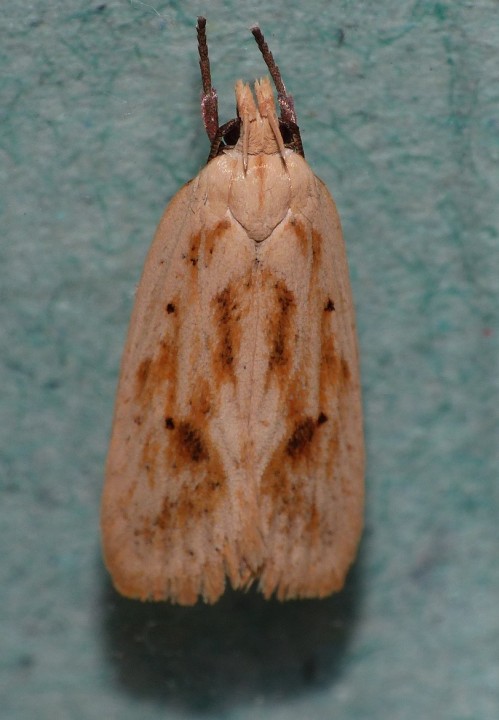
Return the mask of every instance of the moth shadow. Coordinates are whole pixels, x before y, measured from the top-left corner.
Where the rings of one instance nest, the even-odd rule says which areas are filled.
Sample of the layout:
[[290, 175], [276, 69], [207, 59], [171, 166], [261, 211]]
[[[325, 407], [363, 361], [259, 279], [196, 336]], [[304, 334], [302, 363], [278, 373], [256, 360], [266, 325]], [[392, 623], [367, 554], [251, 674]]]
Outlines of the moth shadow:
[[113, 666], [117, 682], [122, 692], [196, 714], [220, 712], [234, 705], [278, 701], [333, 684], [342, 672], [345, 654], [354, 631], [359, 610], [361, 562], [350, 573], [345, 590], [327, 599], [280, 602], [273, 600], [267, 601], [255, 590], [245, 593], [228, 590], [219, 602], [212, 606], [200, 604], [186, 608], [163, 603], [143, 603], [123, 598], [116, 593], [107, 579], [102, 581], [102, 640], [107, 661]]

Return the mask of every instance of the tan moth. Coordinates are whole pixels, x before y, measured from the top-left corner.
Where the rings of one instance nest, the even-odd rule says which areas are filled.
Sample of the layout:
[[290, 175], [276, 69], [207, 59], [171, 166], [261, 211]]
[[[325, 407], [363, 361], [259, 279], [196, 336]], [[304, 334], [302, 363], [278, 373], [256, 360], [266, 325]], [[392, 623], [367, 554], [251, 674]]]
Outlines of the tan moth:
[[201, 598], [212, 604], [223, 594], [227, 579], [234, 588], [246, 588], [255, 582], [266, 598], [275, 595], [279, 599], [322, 597], [341, 589], [357, 549], [362, 527], [364, 458], [361, 401], [354, 309], [339, 218], [330, 193], [305, 162], [292, 97], [287, 93], [278, 68], [258, 27], [251, 29], [278, 91], [279, 118], [268, 78], [255, 82], [254, 91], [240, 81], [236, 85], [237, 118], [219, 128], [216, 90], [212, 87], [204, 17], [197, 26], [203, 90], [202, 115], [212, 148], [206, 167], [176, 194], [163, 215], [147, 257], [136, 298], [123, 357], [107, 464], [101, 516], [104, 559], [119, 593], [144, 600], [167, 600], [189, 606]]

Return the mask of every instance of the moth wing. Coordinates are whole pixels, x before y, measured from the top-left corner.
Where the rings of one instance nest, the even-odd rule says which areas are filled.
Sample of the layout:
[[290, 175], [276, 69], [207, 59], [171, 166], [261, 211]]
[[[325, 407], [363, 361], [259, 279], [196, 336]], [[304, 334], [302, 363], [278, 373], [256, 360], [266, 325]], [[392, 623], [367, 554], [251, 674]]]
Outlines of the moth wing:
[[235, 588], [247, 584], [260, 566], [263, 548], [260, 536], [254, 487], [240, 480], [241, 433], [237, 431], [237, 405], [234, 401], [232, 355], [237, 349], [237, 320], [229, 338], [227, 325], [236, 304], [243, 313], [248, 302], [248, 268], [252, 266], [255, 248], [227, 211], [227, 198], [217, 198], [215, 190], [228, 184], [218, 182], [218, 158], [210, 163], [196, 178], [179, 191], [165, 211], [148, 254], [137, 293], [122, 361], [110, 447], [107, 460], [101, 517], [104, 557], [118, 591], [127, 596], [143, 599], [167, 599], [184, 604], [193, 604], [200, 596], [212, 603], [223, 593], [227, 575]]
[[287, 163], [294, 194], [289, 217], [276, 232], [261, 257], [263, 272], [267, 274], [269, 359], [268, 363], [267, 396], [275, 395], [276, 417], [262, 475], [260, 490], [261, 525], [266, 547], [266, 557], [259, 585], [266, 597], [275, 592], [280, 599], [299, 597], [322, 597], [341, 589], [357, 548], [363, 524], [363, 499], [364, 453], [359, 368], [354, 309], [345, 250], [338, 213], [329, 191], [299, 156], [292, 156]]
[[214, 160], [176, 196], [165, 212], [150, 250], [138, 290], [123, 359], [106, 474], [102, 516], [104, 556], [118, 590], [127, 596], [194, 603], [199, 595], [213, 603], [223, 591], [226, 575], [234, 587], [246, 586], [257, 578], [266, 597], [275, 592], [279, 598], [324, 596], [340, 588], [354, 556], [362, 524], [363, 445], [355, 322], [346, 258], [337, 214], [332, 197], [300, 157], [291, 155], [286, 165], [292, 189], [290, 212], [255, 253], [255, 244], [229, 212], [228, 183], [220, 182], [227, 174], [226, 159]]

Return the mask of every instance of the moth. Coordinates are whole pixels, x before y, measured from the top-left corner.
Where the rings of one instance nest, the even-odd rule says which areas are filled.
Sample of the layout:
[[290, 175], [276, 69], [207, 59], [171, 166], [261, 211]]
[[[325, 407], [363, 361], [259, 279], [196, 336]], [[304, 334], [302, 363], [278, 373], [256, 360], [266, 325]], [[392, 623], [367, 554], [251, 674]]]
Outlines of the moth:
[[237, 117], [220, 127], [216, 90], [212, 87], [205, 19], [199, 17], [197, 29], [203, 90], [202, 114], [212, 149], [205, 167], [173, 197], [161, 220], [143, 268], [123, 355], [103, 493], [101, 519], [104, 560], [118, 591], [127, 597], [192, 605], [199, 599], [214, 604], [227, 586], [244, 589], [255, 583], [266, 598], [289, 599], [323, 597], [341, 589], [356, 554], [363, 523], [364, 454], [359, 367], [354, 308], [339, 217], [332, 197], [305, 161], [292, 96], [287, 93], [281, 74], [258, 26], [251, 29], [276, 87], [280, 117], [268, 77], [255, 82], [253, 89], [239, 80], [235, 87]]

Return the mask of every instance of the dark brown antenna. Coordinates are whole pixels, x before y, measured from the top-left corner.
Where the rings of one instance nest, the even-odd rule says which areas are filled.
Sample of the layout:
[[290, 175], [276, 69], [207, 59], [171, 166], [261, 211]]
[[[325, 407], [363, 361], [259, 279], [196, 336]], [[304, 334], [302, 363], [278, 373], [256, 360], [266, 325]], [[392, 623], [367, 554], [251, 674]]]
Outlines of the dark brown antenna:
[[289, 122], [296, 125], [296, 115], [294, 107], [294, 102], [292, 96], [288, 95], [279, 69], [269, 48], [259, 27], [254, 25], [251, 30], [274, 82], [278, 95], [278, 100], [281, 112], [281, 119], [285, 122]]
[[199, 62], [203, 87], [203, 92], [201, 106], [203, 121], [207, 134], [212, 144], [217, 135], [219, 127], [218, 118], [218, 98], [216, 90], [212, 86], [210, 66], [206, 33], [206, 19], [203, 17], [198, 17], [197, 30], [199, 57]]

